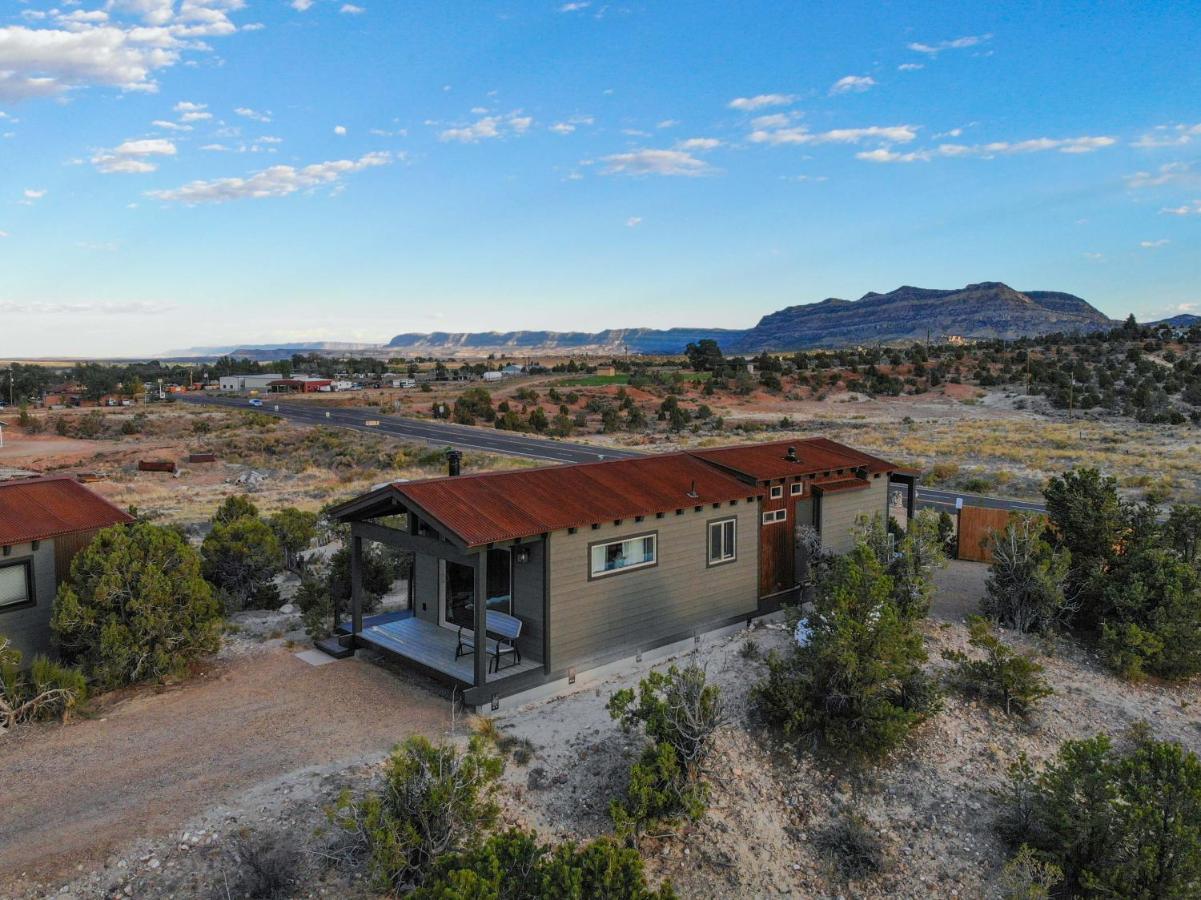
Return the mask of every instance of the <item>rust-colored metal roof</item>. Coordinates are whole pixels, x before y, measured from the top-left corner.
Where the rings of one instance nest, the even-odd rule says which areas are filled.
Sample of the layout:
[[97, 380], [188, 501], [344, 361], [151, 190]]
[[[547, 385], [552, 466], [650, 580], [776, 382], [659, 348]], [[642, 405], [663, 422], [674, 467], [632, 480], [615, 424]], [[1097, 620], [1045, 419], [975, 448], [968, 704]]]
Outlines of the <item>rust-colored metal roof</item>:
[[[820, 473], [842, 469], [863, 468], [870, 474], [905, 470], [901, 466], [825, 438], [810, 438], [691, 451], [694, 456], [759, 481]], [[787, 459], [788, 448], [795, 448], [797, 458], [794, 462]]]
[[13, 545], [135, 521], [132, 517], [99, 495], [80, 484], [71, 476], [54, 476], [0, 482], [0, 545]]
[[823, 494], [827, 494], [866, 489], [870, 486], [870, 482], [866, 480], [858, 478], [850, 478], [831, 481], [824, 483], [814, 483], [814, 489], [819, 491]]
[[575, 527], [757, 496], [760, 491], [683, 452], [646, 457], [396, 483], [389, 488], [406, 498], [472, 547]]

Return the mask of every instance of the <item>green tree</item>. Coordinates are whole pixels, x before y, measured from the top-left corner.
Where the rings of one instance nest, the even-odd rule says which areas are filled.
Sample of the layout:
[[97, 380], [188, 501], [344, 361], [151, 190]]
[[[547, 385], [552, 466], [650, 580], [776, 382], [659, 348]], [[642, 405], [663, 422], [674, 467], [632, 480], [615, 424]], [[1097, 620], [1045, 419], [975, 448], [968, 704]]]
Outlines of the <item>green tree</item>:
[[273, 580], [281, 568], [281, 550], [279, 542], [270, 527], [259, 518], [242, 517], [229, 522], [215, 524], [202, 543], [203, 575], [216, 590], [229, 613], [248, 608], [273, 609], [280, 605], [279, 591]]
[[252, 518], [258, 518], [260, 512], [248, 495], [231, 495], [225, 499], [214, 513], [211, 520], [212, 524], [227, 524], [241, 518], [247, 517]]
[[1195, 564], [1201, 560], [1201, 506], [1180, 504], [1172, 508], [1166, 523], [1166, 530], [1170, 544], [1186, 563]]
[[490, 393], [482, 387], [476, 387], [465, 390], [454, 402], [452, 417], [457, 424], [474, 425], [479, 421], [491, 423], [495, 417], [495, 411], [493, 407]]
[[1043, 676], [1044, 669], [1032, 656], [1015, 652], [1001, 641], [992, 623], [982, 617], [970, 617], [969, 622], [969, 646], [984, 653], [983, 659], [972, 659], [961, 651], [943, 650], [943, 657], [957, 664], [954, 677], [966, 691], [997, 701], [1007, 714], [1028, 715], [1039, 701], [1053, 692]]
[[292, 570], [297, 567], [300, 554], [308, 548], [316, 533], [317, 513], [301, 511], [291, 506], [281, 510], [269, 517], [268, 523], [284, 553], [285, 566]]
[[1079, 469], [1051, 479], [1044, 493], [1047, 509], [1057, 544], [1070, 552], [1071, 566], [1067, 586], [1069, 593], [1078, 598], [1079, 604], [1075, 619], [1077, 624], [1087, 628], [1098, 628], [1101, 616], [1100, 589], [1125, 533], [1128, 519], [1127, 510], [1117, 494], [1117, 482], [1112, 478], [1104, 477], [1095, 469]]
[[201, 558], [177, 531], [144, 523], [102, 530], [73, 560], [68, 581], [58, 591], [51, 622], [58, 647], [66, 660], [81, 667], [90, 680], [105, 689], [140, 681], [181, 675], [190, 661], [218, 648], [221, 625], [220, 607], [201, 573]]
[[712, 339], [704, 338], [695, 343], [689, 343], [685, 349], [685, 354], [692, 369], [699, 372], [716, 372], [724, 365], [724, 356], [717, 342]]
[[1011, 517], [1004, 530], [990, 535], [988, 545], [992, 558], [981, 607], [984, 614], [1022, 633], [1051, 630], [1064, 623], [1070, 613], [1070, 606], [1065, 594], [1065, 585], [1070, 567], [1070, 553], [1066, 548], [1056, 549], [1045, 539], [1044, 526], [1040, 517], [1019, 514]]

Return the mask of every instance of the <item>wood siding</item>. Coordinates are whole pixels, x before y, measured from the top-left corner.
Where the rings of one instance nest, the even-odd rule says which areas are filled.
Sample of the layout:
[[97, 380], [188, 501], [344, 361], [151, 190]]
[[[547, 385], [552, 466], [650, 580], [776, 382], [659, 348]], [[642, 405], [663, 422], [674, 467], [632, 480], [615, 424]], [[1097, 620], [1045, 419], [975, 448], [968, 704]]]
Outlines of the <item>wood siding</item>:
[[55, 553], [55, 570], [57, 583], [61, 584], [69, 578], [70, 572], [70, 565], [76, 554], [86, 547], [93, 539], [99, 530], [97, 529], [59, 536], [54, 539]]
[[1008, 524], [1011, 513], [1007, 510], [965, 506], [958, 513], [958, 532], [957, 559], [964, 560], [991, 563], [993, 558], [986, 546], [987, 539], [995, 531], [1003, 531]]
[[[708, 624], [758, 611], [756, 588], [759, 553], [758, 503], [742, 500], [714, 509], [712, 504], [641, 521], [625, 520], [620, 526], [609, 522], [596, 529], [585, 527], [572, 534], [561, 530], [550, 535], [549, 587], [550, 591], [551, 669], [560, 672], [569, 667], [628, 655], [670, 637], [705, 631]], [[590, 580], [589, 545], [601, 540], [615, 540], [650, 531], [658, 532], [657, 565]], [[737, 559], [720, 565], [707, 566], [708, 522], [729, 516], [737, 519]]]
[[848, 553], [854, 546], [853, 531], [856, 519], [862, 515], [871, 518], [877, 514], [885, 515], [888, 492], [888, 476], [881, 474], [871, 478], [870, 487], [860, 490], [839, 492], [822, 496], [820, 503], [821, 513], [820, 529], [823, 549], [838, 554]]

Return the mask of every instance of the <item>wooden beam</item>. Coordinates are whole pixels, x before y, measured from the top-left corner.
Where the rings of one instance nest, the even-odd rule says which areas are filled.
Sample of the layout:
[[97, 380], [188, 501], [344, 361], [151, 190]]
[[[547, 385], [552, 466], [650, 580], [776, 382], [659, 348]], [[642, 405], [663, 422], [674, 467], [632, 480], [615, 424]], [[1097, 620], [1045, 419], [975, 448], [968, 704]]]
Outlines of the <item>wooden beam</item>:
[[487, 550], [478, 553], [478, 564], [475, 569], [475, 579], [474, 592], [475, 596], [474, 617], [474, 685], [481, 688], [487, 684], [487, 644], [486, 621], [487, 599]]
[[352, 534], [370, 540], [416, 553], [443, 559], [469, 566], [475, 566], [476, 555], [465, 553], [454, 545], [428, 536], [409, 534], [401, 530], [367, 522], [355, 522], [351, 524]]
[[351, 544], [351, 574], [352, 612], [352, 626], [351, 631], [352, 647], [356, 635], [362, 631], [362, 608], [363, 604], [362, 569], [362, 538], [357, 535], [352, 535]]

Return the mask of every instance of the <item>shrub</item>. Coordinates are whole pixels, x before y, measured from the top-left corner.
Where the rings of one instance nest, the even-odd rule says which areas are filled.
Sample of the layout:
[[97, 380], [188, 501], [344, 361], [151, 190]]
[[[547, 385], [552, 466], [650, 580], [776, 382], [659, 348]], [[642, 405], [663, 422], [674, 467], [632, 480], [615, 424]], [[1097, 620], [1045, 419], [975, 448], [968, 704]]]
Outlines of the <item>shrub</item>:
[[676, 896], [669, 884], [653, 892], [646, 884], [642, 860], [636, 850], [623, 847], [611, 839], [601, 838], [582, 847], [568, 842], [552, 850], [538, 844], [536, 834], [518, 829], [510, 829], [493, 835], [477, 849], [443, 857], [426, 887], [413, 893], [414, 900], [469, 900], [473, 898], [503, 898], [507, 900], [591, 900], [596, 897], [626, 900], [671, 900]]
[[953, 677], [966, 691], [997, 701], [1007, 713], [1027, 716], [1039, 701], [1053, 692], [1043, 676], [1043, 667], [1027, 654], [1020, 654], [1003, 644], [991, 623], [982, 617], [972, 617], [969, 621], [970, 634], [969, 646], [984, 652], [984, 659], [972, 659], [960, 651], [943, 650], [943, 657], [957, 664]]
[[309, 573], [302, 577], [300, 586], [295, 596], [294, 601], [301, 612], [302, 623], [308, 636], [314, 640], [320, 640], [330, 636], [333, 632], [334, 624], [334, 609], [327, 576]]
[[1119, 752], [1106, 735], [1063, 743], [1055, 760], [1038, 772], [1023, 758], [1012, 767], [1008, 817], [1001, 822], [1002, 832], [1016, 845], [1027, 844], [1040, 861], [1061, 868], [1066, 895], [1160, 898], [1195, 896], [1201, 877], [1201, 760], [1175, 743], [1153, 741], [1144, 725], [1133, 730], [1129, 747]]
[[211, 521], [214, 525], [219, 524], [227, 524], [241, 518], [259, 518], [259, 509], [247, 495], [231, 495], [224, 500], [213, 515]]
[[284, 554], [284, 563], [286, 567], [293, 570], [298, 567], [300, 554], [307, 549], [316, 534], [317, 514], [312, 512], [305, 512], [289, 506], [272, 515], [267, 521]]
[[366, 857], [377, 884], [384, 890], [403, 891], [423, 885], [443, 854], [461, 853], [476, 846], [483, 832], [496, 821], [498, 808], [493, 798], [504, 766], [499, 757], [487, 753], [483, 739], [475, 735], [461, 754], [452, 744], [433, 744], [423, 736], [412, 736], [393, 752], [386, 766], [384, 791], [370, 794], [356, 802], [344, 794], [330, 813], [331, 819], [347, 833], [349, 855]]
[[914, 621], [900, 614], [891, 598], [895, 587], [869, 545], [862, 540], [850, 554], [837, 558], [820, 589], [813, 614], [808, 617], [809, 639], [783, 656], [768, 655], [768, 677], [754, 689], [753, 699], [768, 722], [782, 729], [784, 734], [835, 755], [868, 758], [883, 755], [901, 743], [908, 732], [937, 707], [936, 693], [931, 690], [921, 668], [926, 659], [922, 637]]
[[652, 672], [640, 682], [637, 697], [632, 689], [617, 691], [608, 703], [609, 715], [621, 721], [623, 730], [632, 731], [640, 727], [651, 741], [643, 750], [638, 762], [632, 766], [626, 798], [611, 803], [611, 813], [619, 833], [635, 840], [654, 824], [668, 822], [683, 815], [696, 819], [704, 813], [708, 788], [700, 780], [716, 731], [725, 722], [717, 686], [708, 683], [703, 669], [694, 663], [681, 670], [673, 665], [665, 672]]
[[1054, 864], [1039, 859], [1028, 845], [1023, 844], [1015, 855], [1003, 867], [997, 882], [997, 892], [1002, 900], [1050, 900], [1052, 889], [1063, 881], [1063, 872]]
[[7, 638], [0, 634], [0, 729], [7, 729], [24, 722], [66, 717], [87, 695], [86, 678], [77, 670], [59, 665], [44, 657], [35, 657], [28, 671], [23, 670], [21, 653], [13, 648]]
[[60, 650], [66, 661], [79, 665], [91, 681], [106, 689], [149, 679], [160, 679], [181, 674], [191, 660], [218, 648], [221, 623], [220, 608], [201, 573], [201, 558], [176, 530], [142, 523], [117, 526], [100, 531], [90, 545], [74, 557], [68, 580], [60, 589], [50, 622]]
[[878, 874], [884, 870], [887, 860], [884, 844], [877, 832], [872, 829], [862, 815], [852, 812], [845, 815], [816, 835], [815, 846], [819, 853], [828, 860], [839, 877], [848, 881], [855, 881]]
[[223, 867], [221, 888], [212, 896], [224, 898], [236, 897], [248, 900], [286, 900], [295, 896], [297, 870], [300, 864], [299, 852], [279, 838], [259, 834], [239, 833], [234, 836], [225, 851], [226, 863]]
[[204, 577], [213, 585], [229, 613], [246, 608], [275, 609], [280, 605], [279, 591], [273, 580], [281, 568], [281, 552], [279, 543], [271, 528], [259, 518], [242, 517], [226, 522], [217, 522], [201, 544]]
[[1051, 630], [1065, 623], [1073, 608], [1065, 596], [1065, 586], [1070, 566], [1070, 553], [1065, 549], [1054, 549], [1043, 537], [1043, 523], [1040, 517], [1020, 514], [1011, 517], [1004, 531], [992, 533], [987, 541], [993, 559], [986, 584], [986, 593], [981, 603], [983, 614], [1022, 633]]
[[942, 541], [939, 536], [938, 516], [931, 511], [922, 510], [912, 519], [907, 530], [898, 536], [893, 530], [896, 526], [893, 518], [886, 521], [878, 514], [871, 518], [861, 517], [856, 522], [856, 538], [869, 547], [883, 570], [892, 580], [891, 600], [903, 616], [916, 619], [924, 618], [928, 612], [933, 592], [933, 571], [947, 564]]

